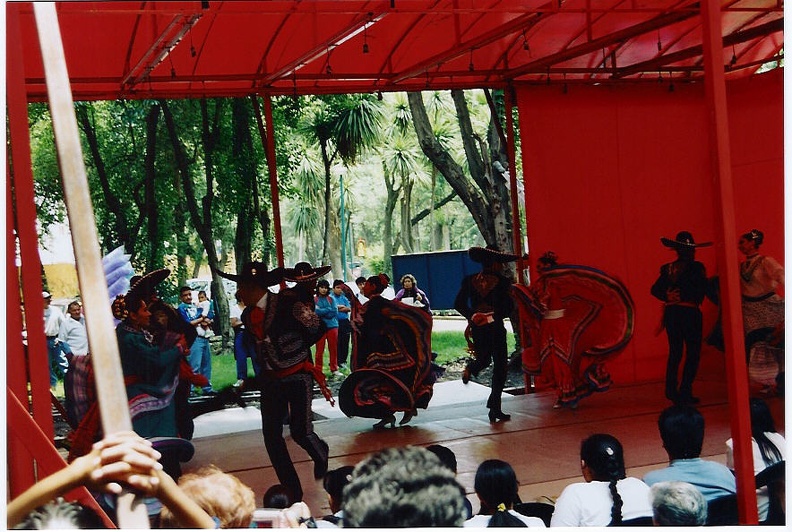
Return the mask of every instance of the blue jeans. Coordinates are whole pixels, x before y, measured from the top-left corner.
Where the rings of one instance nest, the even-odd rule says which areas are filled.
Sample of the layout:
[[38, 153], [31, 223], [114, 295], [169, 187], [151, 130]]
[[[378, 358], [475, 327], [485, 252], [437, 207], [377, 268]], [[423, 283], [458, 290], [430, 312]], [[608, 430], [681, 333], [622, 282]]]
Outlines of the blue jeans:
[[256, 350], [252, 338], [242, 330], [235, 333], [234, 346], [234, 352], [236, 364], [236, 369], [237, 379], [246, 379], [248, 375], [247, 370], [247, 358], [251, 359], [255, 377], [260, 373], [260, 367], [256, 358]]
[[57, 337], [46, 337], [50, 371], [50, 384], [53, 388], [57, 383], [59, 378], [63, 377], [67, 373], [68, 363], [60, 343], [56, 343]]
[[198, 336], [195, 340], [190, 348], [188, 360], [194, 373], [205, 376], [209, 382], [209, 385], [203, 388], [203, 392], [212, 391], [211, 380], [211, 375], [212, 371], [211, 362], [211, 354], [209, 342], [206, 338]]

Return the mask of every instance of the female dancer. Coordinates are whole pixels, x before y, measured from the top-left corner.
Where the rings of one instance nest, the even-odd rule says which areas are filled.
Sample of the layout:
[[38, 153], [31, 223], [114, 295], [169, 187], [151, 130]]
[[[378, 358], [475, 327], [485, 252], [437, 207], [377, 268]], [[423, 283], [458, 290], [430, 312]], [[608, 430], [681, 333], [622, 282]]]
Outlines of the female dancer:
[[373, 428], [395, 427], [395, 411], [405, 412], [400, 425], [408, 423], [417, 412], [417, 408], [426, 408], [432, 395], [432, 388], [435, 378], [431, 370], [431, 318], [422, 310], [385, 299], [381, 294], [391, 281], [385, 273], [368, 278], [363, 288], [365, 296], [369, 298], [366, 304], [354, 311], [352, 322], [354, 338], [352, 360], [352, 372], [339, 389], [339, 402], [341, 410], [348, 416], [356, 416], [381, 419]]
[[474, 484], [474, 488], [481, 505], [480, 513], [464, 522], [464, 527], [546, 527], [540, 518], [521, 515], [512, 509], [513, 505], [520, 502], [518, 494], [518, 484], [515, 472], [510, 464], [501, 460], [491, 459], [481, 463], [476, 472]]
[[564, 489], [556, 502], [551, 522], [551, 527], [561, 526], [570, 527], [619, 525], [622, 521], [643, 517], [651, 518], [653, 514], [650, 499], [650, 488], [642, 480], [632, 477], [626, 477], [622, 446], [616, 438], [607, 434], [595, 434], [582, 441], [580, 454], [581, 468], [585, 482], [571, 484]]
[[[770, 352], [768, 353], [756, 353], [756, 355], [764, 354], [776, 359], [779, 371], [784, 371], [783, 360], [783, 350], [777, 346], [783, 339], [784, 309], [784, 301], [776, 292], [777, 285], [784, 285], [784, 269], [774, 258], [759, 254], [759, 248], [765, 239], [761, 230], [753, 229], [740, 237], [738, 245], [739, 250], [746, 258], [740, 265], [740, 277], [747, 363], [751, 361], [751, 349]], [[771, 391], [774, 385], [774, 379], [767, 379], [762, 381]]]

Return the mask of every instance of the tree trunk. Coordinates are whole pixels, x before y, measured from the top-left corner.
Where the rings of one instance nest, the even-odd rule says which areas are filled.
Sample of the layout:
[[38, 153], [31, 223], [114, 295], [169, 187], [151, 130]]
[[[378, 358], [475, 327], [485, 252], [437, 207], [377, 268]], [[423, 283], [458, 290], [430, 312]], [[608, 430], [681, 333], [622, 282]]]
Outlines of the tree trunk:
[[159, 213], [156, 202], [155, 190], [156, 184], [156, 171], [155, 167], [157, 126], [160, 109], [158, 105], [152, 105], [146, 118], [147, 129], [145, 162], [144, 209], [148, 216], [147, 220], [148, 254], [146, 258], [146, 271], [152, 271], [162, 265], [162, 243], [159, 237]]
[[[115, 249], [119, 244], [123, 244], [128, 253], [134, 254], [135, 246], [135, 235], [130, 233], [128, 229], [132, 225], [129, 220], [128, 213], [117, 196], [112, 191], [103, 158], [100, 152], [96, 133], [88, 115], [88, 105], [77, 105], [76, 110], [76, 115], [79, 123], [85, 135], [94, 163], [107, 208], [113, 215], [114, 219], [113, 230], [110, 235], [104, 235], [110, 238], [103, 244], [109, 249]], [[116, 242], [111, 236], [115, 232]]]
[[383, 259], [389, 275], [392, 275], [391, 266], [391, 257], [394, 253], [393, 244], [392, 227], [393, 213], [397, 204], [401, 190], [395, 187], [395, 179], [389, 172], [384, 161], [382, 165], [387, 192], [383, 223], [384, 224], [383, 239]]

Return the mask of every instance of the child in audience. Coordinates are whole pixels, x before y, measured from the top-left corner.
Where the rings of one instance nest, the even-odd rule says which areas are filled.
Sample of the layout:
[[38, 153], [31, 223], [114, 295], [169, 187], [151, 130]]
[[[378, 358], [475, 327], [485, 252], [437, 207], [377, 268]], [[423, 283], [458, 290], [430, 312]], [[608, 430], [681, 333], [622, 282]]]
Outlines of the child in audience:
[[510, 464], [501, 460], [486, 460], [479, 465], [475, 477], [474, 488], [481, 505], [480, 513], [464, 522], [464, 527], [529, 527], [546, 528], [544, 523], [540, 518], [524, 516], [513, 510], [513, 505], [520, 502], [518, 494], [518, 485], [516, 474]]

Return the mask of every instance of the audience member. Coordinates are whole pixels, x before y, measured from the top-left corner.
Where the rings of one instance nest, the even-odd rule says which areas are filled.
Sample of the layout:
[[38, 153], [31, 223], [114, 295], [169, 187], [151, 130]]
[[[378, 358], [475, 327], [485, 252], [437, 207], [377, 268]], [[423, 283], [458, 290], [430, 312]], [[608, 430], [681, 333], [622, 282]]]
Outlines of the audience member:
[[546, 528], [544, 523], [540, 518], [524, 516], [513, 510], [513, 505], [520, 502], [518, 491], [518, 482], [514, 471], [510, 464], [502, 460], [492, 459], [481, 463], [477, 470], [474, 483], [474, 488], [481, 505], [480, 513], [464, 522], [464, 527], [529, 527]]
[[317, 527], [338, 527], [343, 519], [343, 494], [344, 488], [351, 482], [354, 466], [346, 465], [329, 471], [323, 480], [323, 486], [328, 495], [328, 497], [331, 514], [323, 517], [322, 519], [317, 521]]
[[346, 286], [342, 279], [336, 279], [333, 283], [333, 289], [330, 295], [335, 302], [337, 309], [338, 331], [338, 347], [337, 351], [338, 355], [338, 364], [339, 368], [347, 368], [349, 353], [349, 347], [352, 330], [350, 322], [351, 302], [344, 290]]
[[68, 317], [62, 321], [58, 335], [58, 340], [68, 361], [68, 370], [64, 378], [65, 405], [69, 422], [72, 427], [76, 427], [85, 415], [96, 396], [95, 392], [92, 367], [90, 362], [87, 332], [80, 302], [75, 300], [68, 305], [67, 310]]
[[201, 315], [205, 318], [201, 325], [205, 332], [204, 336], [208, 339], [215, 335], [212, 328], [215, 316], [214, 305], [212, 301], [207, 296], [206, 291], [202, 290], [198, 292], [198, 302], [197, 306], [201, 309]]
[[[40, 507], [49, 501], [79, 486], [84, 486], [90, 490], [115, 494], [122, 493], [121, 483], [148, 496], [158, 498], [175, 518], [174, 522], [186, 528], [214, 528], [215, 524], [210, 515], [193, 502], [162, 469], [159, 463], [160, 453], [154, 450], [151, 443], [132, 432], [122, 432], [108, 435], [102, 440], [93, 445], [91, 452], [74, 460], [64, 468], [41, 480], [8, 504], [7, 509], [7, 524], [9, 528], [19, 525], [33, 510], [37, 513], [29, 518], [34, 523], [40, 523], [42, 519], [66, 515], [72, 522], [76, 519], [78, 526], [83, 516], [79, 508], [59, 508], [60, 504], [46, 509]], [[65, 528], [67, 523], [60, 521], [48, 523], [52, 528]]]
[[230, 305], [230, 324], [234, 332], [234, 353], [236, 365], [236, 372], [237, 380], [234, 386], [241, 387], [248, 376], [247, 359], [250, 358], [255, 377], [259, 375], [260, 369], [256, 356], [254, 338], [246, 332], [244, 324], [241, 318], [245, 305], [241, 298], [238, 289], [235, 293], [235, 304]]
[[656, 526], [705, 526], [707, 519], [707, 502], [699, 490], [694, 486], [686, 482], [674, 481], [664, 481], [653, 485], [650, 489], [653, 514], [653, 521]]
[[404, 274], [400, 280], [402, 288], [396, 293], [394, 299], [411, 305], [420, 307], [431, 315], [430, 303], [428, 297], [424, 291], [418, 288], [416, 278], [411, 274]]
[[[182, 475], [178, 484], [184, 494], [218, 522], [220, 528], [246, 528], [250, 525], [255, 507], [255, 497], [252, 489], [240, 481], [237, 477], [225, 473], [215, 466], [211, 465], [201, 468], [196, 472]], [[161, 513], [161, 528], [184, 528], [179, 524], [183, 521], [178, 519], [167, 506]]]
[[51, 529], [67, 530], [76, 529], [104, 529], [109, 528], [99, 514], [93, 509], [75, 502], [69, 502], [59, 496], [58, 498], [37, 508], [27, 515], [23, 521], [12, 528], [17, 529], [38, 530]]
[[[777, 462], [785, 459], [785, 438], [777, 432], [773, 418], [767, 403], [763, 399], [753, 398], [750, 401], [751, 426], [752, 430], [752, 448], [754, 471], [755, 475]], [[769, 507], [769, 498], [767, 485], [757, 490], [757, 501], [760, 521], [767, 519]], [[729, 469], [734, 470], [733, 440], [729, 438], [726, 442], [727, 450], [727, 465]]]
[[622, 444], [614, 437], [607, 434], [595, 434], [582, 441], [580, 454], [582, 474], [585, 482], [571, 484], [564, 489], [557, 501], [550, 526], [567, 526], [574, 527], [620, 525], [622, 521], [642, 517], [651, 517], [652, 511], [649, 499], [649, 487], [639, 479], [626, 476]]
[[50, 371], [50, 387], [54, 390], [59, 378], [67, 373], [68, 369], [68, 364], [58, 339], [61, 324], [64, 320], [64, 316], [62, 312], [59, 308], [51, 306], [52, 296], [48, 291], [42, 292], [44, 311], [44, 328], [46, 339], [48, 352]]
[[338, 312], [336, 301], [330, 294], [330, 285], [328, 280], [324, 279], [320, 279], [317, 283], [316, 288], [316, 294], [314, 298], [316, 314], [321, 318], [325, 326], [325, 332], [316, 344], [315, 358], [314, 363], [320, 370], [323, 368], [323, 356], [326, 344], [330, 354], [329, 367], [331, 374], [338, 371]]
[[676, 405], [667, 408], [661, 413], [658, 422], [661, 439], [670, 461], [669, 466], [663, 469], [652, 471], [644, 475], [644, 481], [650, 486], [659, 482], [671, 480], [688, 482], [700, 490], [708, 502], [718, 498], [736, 493], [735, 477], [727, 467], [716, 462], [703, 460], [699, 457], [702, 450], [705, 424], [703, 416], [695, 407], [684, 405]]
[[195, 328], [197, 335], [192, 343], [189, 347], [189, 361], [194, 373], [205, 376], [209, 384], [201, 388], [204, 395], [212, 395], [216, 393], [211, 386], [211, 376], [212, 372], [210, 347], [204, 326], [207, 319], [202, 313], [202, 309], [192, 303], [192, 292], [189, 286], [184, 286], [180, 288], [180, 303], [177, 309], [183, 320]]
[[423, 448], [409, 446], [401, 448], [387, 448], [369, 456], [355, 467], [350, 483], [344, 490], [343, 513], [343, 527], [355, 528], [394, 527], [459, 527], [464, 521], [464, 504], [465, 492], [454, 476], [435, 455]]
[[[434, 444], [426, 447], [427, 449], [438, 457], [444, 465], [456, 475], [457, 473], [457, 461], [455, 453], [448, 447], [438, 444]], [[470, 519], [473, 515], [472, 510], [472, 505], [467, 497], [465, 499], [466, 519]]]
[[292, 490], [288, 487], [282, 484], [276, 484], [267, 489], [262, 499], [262, 504], [264, 508], [272, 508], [283, 509], [288, 508], [298, 501], [295, 500]]
[[361, 304], [365, 304], [368, 300], [368, 297], [364, 294], [363, 290], [363, 286], [365, 285], [367, 278], [362, 276], [356, 279], [355, 282], [358, 288], [357, 298]]

